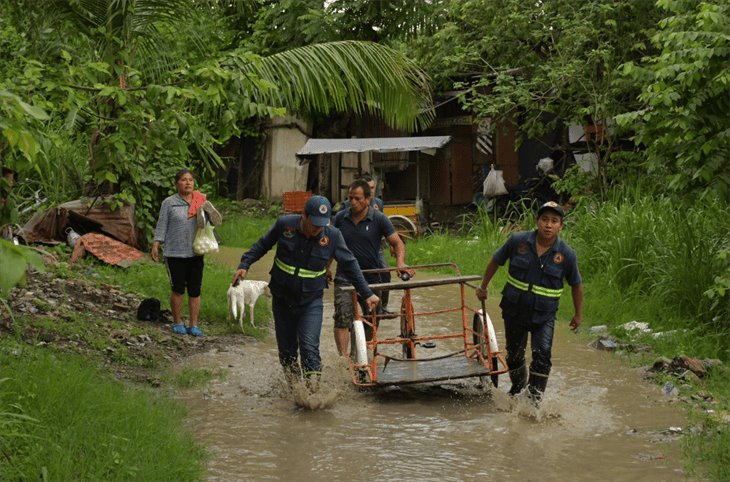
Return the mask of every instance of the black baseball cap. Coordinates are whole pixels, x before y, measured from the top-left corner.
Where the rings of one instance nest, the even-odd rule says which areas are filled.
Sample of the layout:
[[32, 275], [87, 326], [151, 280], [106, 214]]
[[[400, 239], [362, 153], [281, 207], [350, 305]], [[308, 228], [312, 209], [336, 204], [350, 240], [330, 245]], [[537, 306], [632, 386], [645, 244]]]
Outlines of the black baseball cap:
[[549, 201], [540, 206], [537, 212], [538, 219], [542, 213], [547, 210], [551, 210], [557, 213], [562, 219], [565, 215], [564, 210], [559, 204], [553, 201]]

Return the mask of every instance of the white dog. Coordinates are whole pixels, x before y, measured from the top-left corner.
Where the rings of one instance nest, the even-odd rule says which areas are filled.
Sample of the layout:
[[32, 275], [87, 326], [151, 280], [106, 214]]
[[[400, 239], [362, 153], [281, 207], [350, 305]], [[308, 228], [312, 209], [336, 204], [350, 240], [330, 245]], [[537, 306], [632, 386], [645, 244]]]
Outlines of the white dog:
[[245, 305], [249, 306], [251, 325], [255, 327], [254, 320], [254, 306], [257, 300], [262, 294], [270, 297], [270, 292], [268, 286], [268, 282], [255, 280], [239, 280], [235, 286], [231, 285], [227, 292], [229, 312], [234, 320], [238, 321], [243, 332], [244, 309]]

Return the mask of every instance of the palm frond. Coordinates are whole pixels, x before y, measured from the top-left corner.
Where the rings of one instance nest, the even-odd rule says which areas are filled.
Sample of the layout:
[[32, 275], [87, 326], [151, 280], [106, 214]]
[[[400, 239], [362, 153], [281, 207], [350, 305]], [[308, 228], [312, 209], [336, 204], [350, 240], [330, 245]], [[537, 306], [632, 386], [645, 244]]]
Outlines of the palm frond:
[[157, 35], [157, 26], [153, 25], [146, 31], [138, 34], [135, 39], [134, 56], [134, 66], [145, 78], [155, 82], [159, 82], [172, 70], [179, 67], [181, 60], [173, 58], [170, 54], [172, 46], [167, 40], [165, 36]]
[[307, 46], [286, 51], [262, 58], [260, 62], [252, 62], [241, 66], [242, 70], [274, 84], [279, 88], [272, 94], [260, 91], [256, 93], [257, 101], [269, 101], [277, 99], [267, 99], [268, 95], [278, 96], [283, 105], [291, 110], [325, 114], [335, 111], [351, 110], [357, 113], [367, 112], [379, 115], [389, 126], [411, 132], [423, 129], [434, 119], [429, 82], [427, 76], [399, 52], [379, 44], [359, 41], [341, 41]]

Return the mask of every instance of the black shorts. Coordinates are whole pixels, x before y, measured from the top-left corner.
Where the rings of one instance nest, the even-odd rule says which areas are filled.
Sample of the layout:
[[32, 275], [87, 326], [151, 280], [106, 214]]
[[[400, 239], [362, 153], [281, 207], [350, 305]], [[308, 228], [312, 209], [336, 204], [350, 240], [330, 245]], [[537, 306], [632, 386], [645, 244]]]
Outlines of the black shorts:
[[200, 297], [204, 264], [204, 255], [187, 258], [166, 257], [165, 261], [173, 293], [184, 294], [187, 286], [187, 292], [189, 297]]

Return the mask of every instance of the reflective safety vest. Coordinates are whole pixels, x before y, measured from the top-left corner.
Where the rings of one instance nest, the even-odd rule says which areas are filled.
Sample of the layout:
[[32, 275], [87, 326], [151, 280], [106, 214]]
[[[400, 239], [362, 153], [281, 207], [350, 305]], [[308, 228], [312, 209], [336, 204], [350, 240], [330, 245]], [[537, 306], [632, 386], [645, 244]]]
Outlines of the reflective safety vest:
[[285, 263], [277, 257], [274, 260], [275, 265], [281, 270], [286, 273], [292, 276], [298, 276], [304, 278], [312, 279], [326, 274], [326, 269], [319, 271], [314, 271], [303, 268], [298, 268], [294, 266], [289, 265]]
[[533, 284], [530, 284], [519, 280], [508, 274], [507, 279], [507, 283], [520, 291], [529, 292], [549, 298], [560, 298], [563, 289], [553, 289]]

